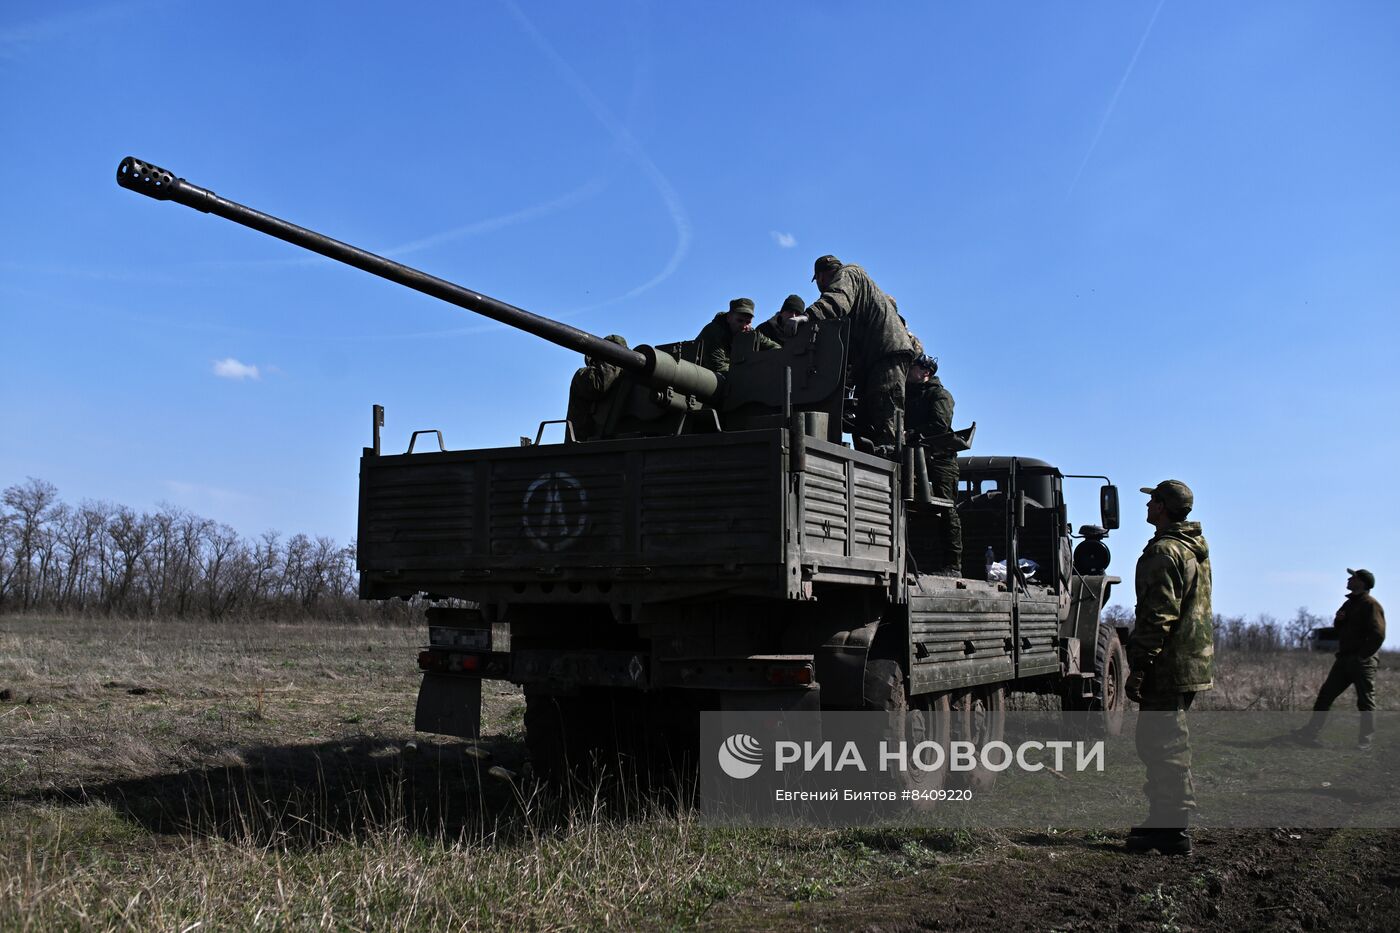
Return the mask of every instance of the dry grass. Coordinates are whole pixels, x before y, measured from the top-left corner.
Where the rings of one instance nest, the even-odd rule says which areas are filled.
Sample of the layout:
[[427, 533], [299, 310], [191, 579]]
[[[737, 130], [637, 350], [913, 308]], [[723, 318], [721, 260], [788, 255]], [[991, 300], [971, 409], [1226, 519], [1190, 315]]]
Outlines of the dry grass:
[[[1311, 710], [1318, 691], [1334, 660], [1333, 653], [1297, 651], [1254, 652], [1217, 651], [1213, 690], [1198, 695], [1196, 709], [1271, 710]], [[1391, 687], [1392, 672], [1397, 666], [1394, 652], [1381, 653], [1376, 700], [1379, 710], [1400, 709], [1400, 700]], [[1354, 703], [1354, 695], [1349, 691], [1338, 701], [1337, 709]]]
[[[0, 684], [13, 698], [0, 704], [0, 929], [334, 928], [338, 929], [692, 927], [719, 901], [798, 903], [824, 899], [879, 880], [991, 857], [1007, 842], [1000, 834], [933, 831], [736, 831], [701, 827], [692, 811], [634, 789], [563, 801], [490, 778], [462, 743], [416, 738], [411, 731], [420, 631], [366, 626], [157, 624], [0, 618]], [[1330, 656], [1222, 656], [1210, 706], [1273, 709], [1308, 706]], [[514, 687], [487, 685], [483, 747], [496, 763], [518, 770], [523, 760], [521, 699]]]
[[[987, 844], [964, 833], [731, 831], [700, 827], [693, 812], [633, 789], [562, 801], [489, 778], [461, 743], [418, 739], [418, 753], [409, 755], [418, 631], [358, 626], [225, 626], [0, 619], [0, 688], [11, 689], [13, 701], [0, 703], [0, 929], [301, 928], [373, 929], [691, 926], [718, 900], [742, 894], [797, 901], [830, 896], [837, 887], [914, 872]], [[513, 687], [487, 687], [483, 748], [508, 769], [522, 764], [521, 699]]]

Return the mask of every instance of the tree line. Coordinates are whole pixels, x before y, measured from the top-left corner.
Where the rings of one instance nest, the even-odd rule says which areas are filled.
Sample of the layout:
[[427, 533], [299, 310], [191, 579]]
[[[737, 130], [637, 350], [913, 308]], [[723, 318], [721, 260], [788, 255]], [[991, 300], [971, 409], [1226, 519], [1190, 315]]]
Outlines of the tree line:
[[84, 501], [75, 506], [62, 502], [54, 484], [32, 477], [0, 493], [0, 612], [47, 612], [171, 618], [233, 619], [338, 618], [368, 619], [396, 613], [388, 604], [359, 602], [354, 544], [343, 545], [327, 537], [297, 534], [285, 539], [273, 530], [249, 540], [229, 526], [164, 503], [152, 513], [100, 501]]
[[[1273, 651], [1311, 647], [1310, 634], [1313, 629], [1331, 625], [1329, 620], [1310, 612], [1306, 607], [1299, 607], [1291, 619], [1280, 620], [1268, 614], [1260, 614], [1251, 619], [1243, 615], [1227, 616], [1216, 612], [1213, 617], [1213, 633], [1217, 649], [1244, 651]], [[1103, 619], [1116, 625], [1132, 627], [1134, 621], [1132, 610], [1116, 604], [1105, 608]]]
[[[61, 501], [55, 485], [32, 477], [0, 493], [0, 612], [48, 612], [168, 618], [237, 619], [405, 619], [407, 606], [396, 602], [360, 602], [354, 543], [343, 545], [326, 537], [297, 534], [285, 539], [272, 530], [249, 540], [229, 526], [166, 504], [149, 513], [101, 501], [85, 501], [74, 507]], [[1300, 607], [1291, 619], [1281, 621], [1269, 616], [1214, 616], [1217, 648], [1262, 651], [1308, 647], [1308, 634], [1328, 621]], [[1106, 608], [1103, 620], [1132, 627], [1132, 611], [1117, 603]]]

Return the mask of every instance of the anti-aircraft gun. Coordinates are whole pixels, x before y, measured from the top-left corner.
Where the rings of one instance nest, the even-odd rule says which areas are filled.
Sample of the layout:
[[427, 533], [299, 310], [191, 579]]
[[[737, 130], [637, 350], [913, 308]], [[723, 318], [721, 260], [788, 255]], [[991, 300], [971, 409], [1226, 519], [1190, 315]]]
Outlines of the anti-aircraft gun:
[[[730, 372], [722, 378], [696, 364], [693, 344], [625, 347], [223, 198], [146, 162], [127, 157], [116, 170], [121, 187], [219, 216], [612, 364], [623, 372], [600, 405], [601, 436], [587, 443], [543, 443], [545, 421], [529, 445], [448, 451], [439, 432], [414, 432], [405, 454], [382, 451], [383, 409], [374, 407], [373, 444], [361, 456], [358, 549], [362, 599], [428, 598], [429, 643], [417, 658], [424, 675], [415, 718], [418, 730], [467, 737], [479, 735], [482, 679], [510, 680], [525, 688], [527, 747], [538, 771], [552, 776], [600, 751], [673, 755], [694, 748], [699, 711], [707, 709], [875, 709], [916, 712], [908, 728], [996, 736], [1007, 689], [1059, 693], [1070, 708], [1102, 710], [1108, 729], [1121, 717], [1126, 666], [1119, 631], [1099, 623], [1112, 584], [1103, 537], [1118, 524], [1116, 488], [1102, 487], [1100, 526], [1088, 526], [1071, 560], [1062, 472], [1043, 461], [1012, 457], [960, 457], [964, 567], [958, 579], [919, 573], [930, 513], [956, 504], [931, 500], [919, 479], [922, 449], [912, 444], [892, 461], [842, 444], [847, 336], [846, 322], [807, 322], [780, 349], [755, 352], [752, 335], [736, 335]], [[899, 777], [922, 789], [945, 780], [943, 772], [910, 772]], [[983, 554], [998, 555], [1011, 570], [1003, 581], [993, 580]], [[437, 434], [437, 450], [414, 450], [423, 433]]]

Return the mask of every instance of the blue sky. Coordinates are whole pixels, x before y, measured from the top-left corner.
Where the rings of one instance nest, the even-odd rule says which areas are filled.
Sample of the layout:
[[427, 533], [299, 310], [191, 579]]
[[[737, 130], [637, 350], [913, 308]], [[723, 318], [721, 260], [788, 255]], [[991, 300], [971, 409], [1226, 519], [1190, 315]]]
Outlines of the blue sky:
[[[791, 290], [812, 298], [811, 259], [828, 251], [866, 266], [940, 360], [962, 424], [978, 422], [977, 451], [1042, 457], [1073, 473], [1108, 473], [1124, 490], [1125, 528], [1112, 537], [1116, 570], [1126, 577], [1148, 532], [1137, 487], [1175, 476], [1192, 484], [1214, 557], [1218, 611], [1288, 616], [1301, 604], [1328, 615], [1341, 600], [1346, 566], [1374, 569], [1381, 602], [1400, 573], [1393, 543], [1400, 512], [1394, 347], [1400, 290], [1400, 6], [1388, 3], [849, 3], [73, 4], [12, 0], [0, 10], [0, 165], [7, 180], [0, 231], [2, 486], [34, 474], [56, 483], [66, 501], [100, 497], [145, 509], [170, 501], [254, 534], [267, 528], [348, 538], [354, 533], [357, 459], [375, 402], [387, 405], [386, 447], [402, 449], [413, 428], [441, 427], [451, 447], [506, 445], [562, 412], [576, 355], [216, 219], [117, 189], [112, 176], [122, 155], [143, 157], [224, 195], [601, 335], [618, 331], [637, 343], [689, 338], [734, 295], [772, 311]], [[1093, 487], [1070, 502], [1075, 524], [1093, 520]]]

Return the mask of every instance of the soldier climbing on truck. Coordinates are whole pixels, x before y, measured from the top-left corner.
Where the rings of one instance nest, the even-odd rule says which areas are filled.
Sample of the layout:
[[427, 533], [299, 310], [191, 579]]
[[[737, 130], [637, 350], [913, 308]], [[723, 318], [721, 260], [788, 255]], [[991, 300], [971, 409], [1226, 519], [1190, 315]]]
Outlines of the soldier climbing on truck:
[[819, 321], [847, 319], [851, 322], [848, 360], [852, 369], [852, 380], [858, 399], [853, 438], [858, 446], [864, 445], [885, 456], [892, 456], [897, 449], [899, 424], [904, 407], [906, 374], [914, 354], [908, 331], [894, 305], [860, 266], [843, 263], [834, 256], [826, 255], [815, 260], [813, 278], [822, 294], [806, 311], [809, 316]]

